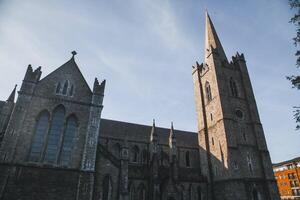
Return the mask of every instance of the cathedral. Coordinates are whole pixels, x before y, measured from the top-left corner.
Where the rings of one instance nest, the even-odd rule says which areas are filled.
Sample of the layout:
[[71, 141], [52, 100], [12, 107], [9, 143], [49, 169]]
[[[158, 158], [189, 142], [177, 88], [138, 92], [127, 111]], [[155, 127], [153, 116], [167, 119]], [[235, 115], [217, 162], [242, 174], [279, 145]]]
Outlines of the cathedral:
[[89, 87], [75, 61], [75, 50], [70, 60], [45, 77], [41, 78], [42, 72], [41, 66], [35, 69], [29, 64], [15, 102], [16, 86], [6, 101], [0, 101], [0, 200], [279, 200], [278, 190], [274, 177], [270, 157], [267, 146], [244, 56], [238, 53], [228, 61], [209, 15], [206, 13], [204, 60], [202, 64], [196, 63], [192, 68], [198, 127], [198, 132], [181, 131], [174, 129], [173, 124], [167, 128], [155, 127], [155, 120], [150, 126], [105, 119], [101, 117], [105, 88], [105, 81], [99, 82], [95, 79], [93, 88]]

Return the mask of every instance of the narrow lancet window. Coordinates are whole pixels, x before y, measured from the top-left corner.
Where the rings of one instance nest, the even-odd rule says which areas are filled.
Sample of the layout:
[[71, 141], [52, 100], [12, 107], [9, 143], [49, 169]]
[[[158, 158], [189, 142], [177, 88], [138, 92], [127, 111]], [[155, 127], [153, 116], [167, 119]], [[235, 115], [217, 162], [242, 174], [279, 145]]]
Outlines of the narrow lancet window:
[[74, 90], [74, 86], [72, 84], [69, 92], [69, 96], [73, 96]]
[[66, 95], [67, 94], [68, 86], [68, 81], [65, 81], [62, 94]]
[[186, 167], [190, 167], [190, 155], [188, 150], [185, 155]]
[[209, 82], [206, 82], [205, 87], [206, 94], [206, 98], [208, 102], [212, 100], [211, 88]]
[[239, 93], [238, 95], [238, 91], [236, 83], [233, 79], [234, 78], [230, 78], [230, 87], [232, 96], [237, 97], [238, 97]]
[[103, 185], [102, 183], [103, 188], [103, 192], [102, 199], [105, 200], [111, 200], [112, 198], [112, 190], [113, 190], [110, 176], [108, 175], [106, 175], [103, 181]]

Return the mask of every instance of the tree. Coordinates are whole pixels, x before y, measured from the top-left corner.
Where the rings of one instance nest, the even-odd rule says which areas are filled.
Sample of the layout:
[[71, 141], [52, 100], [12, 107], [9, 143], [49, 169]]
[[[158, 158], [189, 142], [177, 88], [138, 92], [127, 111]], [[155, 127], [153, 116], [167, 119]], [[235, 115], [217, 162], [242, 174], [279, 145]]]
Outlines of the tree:
[[[290, 23], [292, 23], [295, 25], [296, 29], [296, 36], [293, 38], [294, 44], [297, 48], [300, 44], [300, 1], [298, 0], [289, 0], [289, 4], [291, 9], [295, 10], [295, 13], [293, 17], [291, 18]], [[291, 81], [292, 85], [293, 88], [300, 89], [300, 76], [298, 75], [293, 75], [286, 78], [290, 81]], [[300, 128], [300, 108], [299, 106], [295, 106], [294, 114], [294, 118], [296, 121], [296, 129], [299, 130]], [[300, 66], [300, 50], [297, 50], [295, 54], [296, 58], [296, 65], [298, 69]]]

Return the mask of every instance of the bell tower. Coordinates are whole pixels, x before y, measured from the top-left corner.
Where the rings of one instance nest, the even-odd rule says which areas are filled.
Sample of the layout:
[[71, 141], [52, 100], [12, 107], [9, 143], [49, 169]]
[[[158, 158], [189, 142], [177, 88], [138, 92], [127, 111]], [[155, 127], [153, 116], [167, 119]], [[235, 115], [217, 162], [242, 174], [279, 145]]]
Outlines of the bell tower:
[[209, 15], [206, 12], [204, 63], [200, 64], [196, 63], [192, 70], [198, 123], [198, 136], [201, 166], [203, 175], [208, 177], [211, 199], [244, 199], [275, 199], [279, 199], [277, 187], [273, 174], [272, 166], [257, 108], [245, 60], [244, 55], [238, 53], [232, 57], [232, 61], [228, 61], [225, 53]]

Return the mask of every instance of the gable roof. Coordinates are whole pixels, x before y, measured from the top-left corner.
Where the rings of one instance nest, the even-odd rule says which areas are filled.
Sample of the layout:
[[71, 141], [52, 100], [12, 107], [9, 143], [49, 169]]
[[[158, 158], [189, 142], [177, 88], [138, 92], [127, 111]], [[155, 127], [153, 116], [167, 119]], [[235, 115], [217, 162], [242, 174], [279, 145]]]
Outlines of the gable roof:
[[40, 82], [42, 82], [50, 78], [55, 74], [59, 73], [63, 73], [65, 71], [72, 71], [74, 73], [78, 74], [78, 75], [82, 80], [82, 81], [92, 94], [92, 91], [89, 86], [85, 79], [76, 62], [75, 61], [74, 55], [73, 55], [70, 60], [69, 60], [65, 63], [49, 74], [40, 80]]
[[[101, 119], [100, 126], [100, 137], [104, 137], [118, 139], [123, 140], [127, 136], [128, 141], [133, 141], [149, 143], [152, 126], [136, 124], [125, 122], [118, 121], [107, 119]], [[173, 130], [176, 137], [177, 145], [185, 147], [198, 148], [198, 138], [197, 133], [193, 132], [184, 131], [178, 130]], [[169, 141], [170, 129], [158, 127], [157, 126], [155, 130], [158, 136], [159, 144], [169, 145]]]

